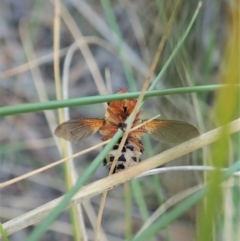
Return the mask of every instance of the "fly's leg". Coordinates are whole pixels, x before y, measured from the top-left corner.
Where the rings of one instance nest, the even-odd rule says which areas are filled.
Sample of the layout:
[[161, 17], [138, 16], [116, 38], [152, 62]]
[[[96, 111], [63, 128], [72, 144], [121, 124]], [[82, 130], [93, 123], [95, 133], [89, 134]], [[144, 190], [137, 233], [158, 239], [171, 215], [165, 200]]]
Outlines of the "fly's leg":
[[123, 122], [121, 116], [118, 116], [113, 113], [109, 107], [107, 110], [107, 111], [114, 120], [118, 123], [119, 123]]

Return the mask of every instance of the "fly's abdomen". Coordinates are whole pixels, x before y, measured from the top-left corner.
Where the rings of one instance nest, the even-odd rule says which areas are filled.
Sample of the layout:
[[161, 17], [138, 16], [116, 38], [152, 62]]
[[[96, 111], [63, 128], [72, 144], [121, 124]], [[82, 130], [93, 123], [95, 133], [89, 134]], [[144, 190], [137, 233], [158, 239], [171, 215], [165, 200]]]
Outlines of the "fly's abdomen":
[[[114, 173], [116, 173], [125, 169], [129, 167], [133, 166], [141, 161], [140, 156], [141, 158], [142, 152], [140, 148], [140, 147], [130, 140], [127, 140], [121, 151], [121, 153], [119, 157], [118, 156], [118, 160], [114, 169]], [[110, 171], [110, 169], [113, 162], [119, 146], [120, 140], [113, 148], [108, 154], [104, 160], [104, 165], [108, 167]], [[140, 141], [139, 144], [141, 145]]]

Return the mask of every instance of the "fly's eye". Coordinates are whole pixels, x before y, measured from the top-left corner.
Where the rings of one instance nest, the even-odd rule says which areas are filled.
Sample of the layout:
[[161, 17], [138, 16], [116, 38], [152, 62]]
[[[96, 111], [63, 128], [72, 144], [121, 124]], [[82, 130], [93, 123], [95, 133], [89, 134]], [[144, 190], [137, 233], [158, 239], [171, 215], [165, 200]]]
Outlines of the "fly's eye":
[[127, 107], [125, 105], [123, 108], [124, 113], [128, 112], [127, 111]]

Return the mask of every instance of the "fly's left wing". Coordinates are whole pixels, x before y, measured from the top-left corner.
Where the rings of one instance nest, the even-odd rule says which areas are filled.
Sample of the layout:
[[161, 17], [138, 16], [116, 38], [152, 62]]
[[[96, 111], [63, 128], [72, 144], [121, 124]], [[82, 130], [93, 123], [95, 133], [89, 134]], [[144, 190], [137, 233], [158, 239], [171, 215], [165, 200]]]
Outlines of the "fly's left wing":
[[85, 139], [99, 130], [99, 129], [104, 123], [104, 119], [92, 118], [82, 118], [80, 119], [76, 119], [67, 121], [59, 125], [56, 129], [54, 133], [57, 136], [64, 139], [69, 141], [75, 143], [79, 142]]

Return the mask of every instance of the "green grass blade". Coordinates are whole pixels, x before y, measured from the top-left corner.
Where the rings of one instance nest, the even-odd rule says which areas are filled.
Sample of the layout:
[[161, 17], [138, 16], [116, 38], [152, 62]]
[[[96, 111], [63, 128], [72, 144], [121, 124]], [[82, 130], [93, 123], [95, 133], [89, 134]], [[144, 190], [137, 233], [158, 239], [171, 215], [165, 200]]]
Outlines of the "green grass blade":
[[1, 223], [0, 224], [0, 233], [1, 235], [3, 240], [5, 241], [9, 241], [9, 240], [5, 231]]
[[[107, 95], [99, 96], [91, 96], [64, 100], [44, 102], [40, 102], [27, 104], [18, 105], [14, 106], [0, 107], [0, 116], [4, 116], [20, 114], [40, 111], [60, 108], [80, 106], [100, 103], [124, 99], [130, 99], [137, 98], [141, 92], [130, 92], [132, 93], [116, 94]], [[149, 97], [169, 95], [177, 94], [192, 93], [194, 92], [197, 93], [209, 91], [213, 91], [218, 90], [224, 87], [224, 85], [205, 85], [201, 86], [190, 87], [178, 88], [174, 88], [163, 90], [158, 90], [150, 91], [146, 92], [145, 97]], [[239, 88], [239, 85], [234, 86]]]

